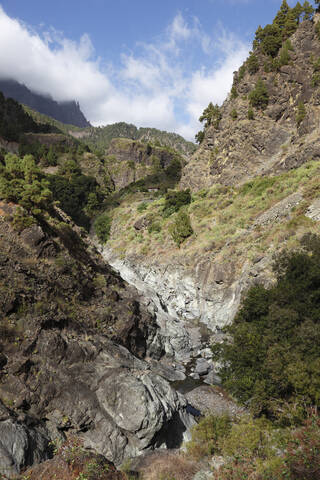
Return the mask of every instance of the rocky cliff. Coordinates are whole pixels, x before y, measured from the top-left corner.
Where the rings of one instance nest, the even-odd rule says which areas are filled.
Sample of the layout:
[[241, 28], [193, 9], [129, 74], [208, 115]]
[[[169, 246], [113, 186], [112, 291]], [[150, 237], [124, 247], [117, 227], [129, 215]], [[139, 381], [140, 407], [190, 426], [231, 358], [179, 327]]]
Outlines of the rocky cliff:
[[125, 138], [118, 138], [112, 140], [108, 149], [106, 157], [104, 162], [107, 168], [113, 183], [115, 190], [119, 190], [142, 179], [141, 187], [146, 186], [150, 180], [150, 188], [154, 182], [156, 189], [161, 182], [157, 176], [163, 175], [170, 166], [172, 170], [178, 170], [172, 174], [179, 173], [184, 162], [181, 156], [175, 150], [164, 147], [151, 146], [143, 143]]
[[[320, 56], [320, 43], [317, 31], [319, 15], [315, 15], [314, 19], [303, 21], [295, 33], [291, 36], [287, 59], [282, 66], [278, 65], [275, 71], [269, 71], [268, 64], [269, 58], [257, 47], [253, 53], [257, 63], [255, 69], [249, 68], [247, 62], [235, 73], [233, 90], [221, 107], [221, 120], [218, 126], [209, 126], [205, 130], [205, 137], [199, 148], [183, 171], [181, 182], [181, 188], [190, 187], [195, 190], [210, 187], [216, 183], [227, 185], [237, 185], [259, 175], [272, 175], [295, 168], [310, 160], [320, 158], [319, 130], [320, 126], [319, 121], [320, 103], [317, 61]], [[257, 84], [258, 78], [263, 81], [267, 89], [268, 103], [265, 109], [250, 107], [250, 94]], [[248, 112], [251, 108], [253, 117], [248, 120]], [[300, 107], [302, 115], [298, 119]], [[280, 50], [277, 59], [281, 56]]]

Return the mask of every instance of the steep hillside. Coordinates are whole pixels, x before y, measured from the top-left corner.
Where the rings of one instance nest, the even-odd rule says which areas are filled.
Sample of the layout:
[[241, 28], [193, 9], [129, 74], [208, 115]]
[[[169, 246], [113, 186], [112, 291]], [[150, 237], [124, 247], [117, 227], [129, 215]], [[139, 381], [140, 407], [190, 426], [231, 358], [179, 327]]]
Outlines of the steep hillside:
[[[216, 183], [227, 185], [237, 185], [259, 175], [273, 175], [298, 167], [306, 162], [320, 157], [319, 128], [320, 105], [319, 100], [319, 61], [320, 57], [319, 14], [315, 14], [313, 20], [304, 20], [290, 37], [278, 46], [278, 50], [271, 55], [266, 53], [257, 39], [254, 48], [248, 59], [235, 75], [231, 93], [220, 109], [212, 115], [205, 111], [206, 126], [200, 147], [184, 170], [181, 182], [181, 188], [191, 187], [194, 191], [210, 187]], [[257, 85], [261, 86], [257, 94]], [[275, 38], [271, 33], [271, 40]]]
[[81, 111], [79, 104], [74, 101], [72, 102], [55, 102], [52, 98], [41, 95], [28, 89], [25, 85], [21, 84], [14, 80], [8, 79], [0, 79], [0, 89], [6, 97], [12, 98], [21, 103], [26, 105], [39, 112], [54, 118], [62, 123], [74, 125], [80, 127], [86, 127], [90, 125]]

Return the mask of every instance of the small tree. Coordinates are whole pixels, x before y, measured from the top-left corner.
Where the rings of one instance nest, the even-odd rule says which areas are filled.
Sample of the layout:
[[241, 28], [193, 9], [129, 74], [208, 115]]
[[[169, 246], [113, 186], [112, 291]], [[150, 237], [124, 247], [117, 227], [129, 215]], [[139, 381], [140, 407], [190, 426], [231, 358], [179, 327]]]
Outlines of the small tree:
[[201, 129], [195, 136], [195, 140], [197, 144], [198, 143], [201, 144], [204, 139], [205, 134], [204, 133]]
[[269, 98], [268, 92], [266, 86], [262, 80], [263, 79], [259, 78], [254, 89], [250, 92], [249, 97], [250, 105], [254, 107], [262, 109], [262, 110], [266, 108], [268, 104]]
[[247, 68], [250, 74], [252, 74], [256, 73], [259, 69], [259, 63], [257, 57], [252, 53], [251, 53], [246, 62]]
[[112, 220], [107, 213], [103, 213], [98, 217], [97, 218], [94, 223], [94, 230], [99, 240], [103, 243], [105, 243], [108, 239], [110, 235]]
[[179, 246], [189, 237], [193, 234], [193, 230], [191, 224], [190, 218], [188, 214], [185, 210], [180, 210], [177, 214], [173, 222], [169, 227], [169, 232], [171, 236], [175, 243]]
[[52, 201], [52, 193], [49, 189], [49, 183], [44, 177], [40, 170], [37, 166], [32, 155], [26, 155], [21, 159], [11, 153], [5, 156], [5, 166], [2, 167], [0, 173], [0, 197], [17, 203], [23, 207], [30, 213], [36, 215], [41, 213], [41, 211], [50, 208]]
[[221, 113], [218, 105], [213, 105], [211, 101], [208, 106], [203, 112], [199, 119], [200, 123], [205, 121], [205, 128], [212, 125], [216, 128], [218, 128], [221, 118]]

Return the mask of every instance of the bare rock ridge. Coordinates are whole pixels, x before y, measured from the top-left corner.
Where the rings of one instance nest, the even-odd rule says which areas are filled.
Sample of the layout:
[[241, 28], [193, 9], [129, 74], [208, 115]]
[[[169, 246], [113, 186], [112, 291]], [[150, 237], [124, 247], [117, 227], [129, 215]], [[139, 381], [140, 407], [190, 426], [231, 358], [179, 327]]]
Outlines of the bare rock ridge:
[[5, 97], [9, 97], [14, 99], [19, 102], [24, 104], [41, 113], [49, 116], [63, 123], [73, 125], [80, 127], [87, 127], [91, 125], [86, 119], [80, 108], [79, 104], [75, 101], [63, 102], [55, 102], [52, 98], [41, 95], [28, 89], [25, 85], [21, 84], [14, 80], [8, 79], [0, 79], [0, 91], [2, 91]]

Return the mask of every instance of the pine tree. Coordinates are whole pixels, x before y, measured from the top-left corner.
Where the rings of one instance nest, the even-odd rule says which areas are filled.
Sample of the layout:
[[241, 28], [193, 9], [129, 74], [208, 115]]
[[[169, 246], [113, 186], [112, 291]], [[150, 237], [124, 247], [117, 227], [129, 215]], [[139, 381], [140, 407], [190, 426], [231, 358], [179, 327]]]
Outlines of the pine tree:
[[250, 92], [249, 97], [250, 105], [257, 108], [264, 109], [266, 108], [268, 104], [269, 98], [268, 92], [266, 86], [262, 80], [263, 79], [259, 78], [254, 89]]
[[259, 63], [257, 57], [252, 53], [251, 53], [246, 62], [247, 68], [250, 74], [254, 74], [255, 73], [259, 70]]
[[195, 139], [196, 143], [197, 143], [201, 144], [204, 138], [204, 133], [201, 129], [195, 136]]
[[289, 37], [296, 31], [298, 26], [298, 22], [296, 17], [296, 13], [292, 10], [291, 9], [286, 18], [286, 19], [283, 31], [283, 39], [285, 39]]
[[274, 23], [278, 25], [280, 29], [283, 29], [285, 25], [288, 13], [289, 13], [290, 9], [290, 8], [286, 0], [283, 0], [282, 4], [279, 11], [276, 16], [274, 20]]
[[309, 20], [311, 19], [314, 12], [314, 10], [310, 3], [306, 0], [303, 5], [302, 7], [304, 15], [303, 18], [305, 20]]
[[200, 122], [206, 121], [205, 124], [205, 128], [212, 125], [216, 128], [218, 128], [221, 118], [221, 113], [219, 108], [218, 105], [213, 105], [211, 101], [208, 106], [203, 112], [199, 119]]
[[299, 24], [301, 19], [301, 16], [303, 12], [303, 8], [300, 3], [301, 2], [297, 2], [296, 6], [292, 8], [293, 13], [294, 13], [297, 24]]

